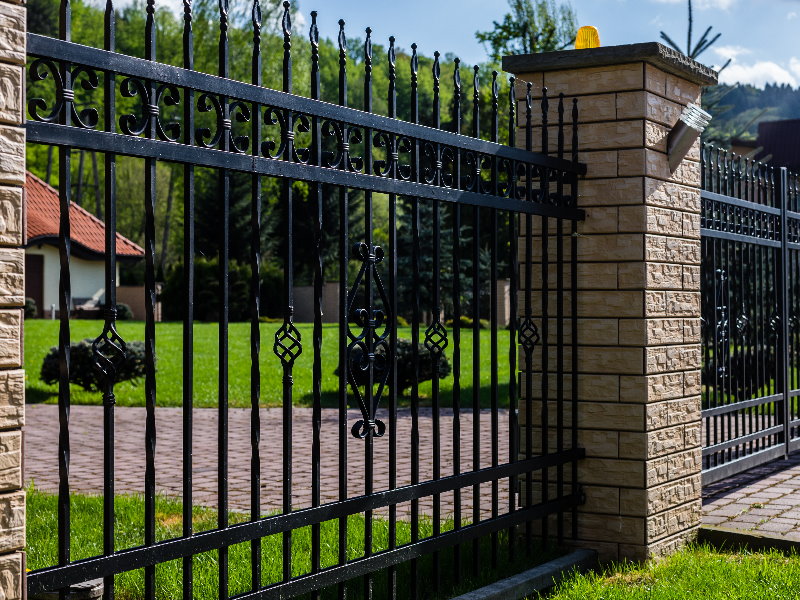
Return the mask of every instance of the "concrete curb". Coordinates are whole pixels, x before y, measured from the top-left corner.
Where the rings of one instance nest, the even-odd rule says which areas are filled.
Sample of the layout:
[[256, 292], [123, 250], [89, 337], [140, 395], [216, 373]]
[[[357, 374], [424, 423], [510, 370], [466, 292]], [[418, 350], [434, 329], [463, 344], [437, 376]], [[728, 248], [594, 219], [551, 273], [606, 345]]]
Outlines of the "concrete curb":
[[581, 549], [516, 575], [452, 599], [453, 600], [520, 600], [533, 593], [547, 589], [559, 582], [574, 571], [585, 572], [597, 566], [597, 551]]
[[697, 542], [706, 543], [717, 548], [730, 550], [745, 549], [753, 551], [773, 550], [779, 550], [783, 552], [794, 552], [800, 554], [800, 541], [792, 540], [780, 536], [768, 535], [758, 532], [750, 532], [722, 527], [702, 526], [698, 533]]

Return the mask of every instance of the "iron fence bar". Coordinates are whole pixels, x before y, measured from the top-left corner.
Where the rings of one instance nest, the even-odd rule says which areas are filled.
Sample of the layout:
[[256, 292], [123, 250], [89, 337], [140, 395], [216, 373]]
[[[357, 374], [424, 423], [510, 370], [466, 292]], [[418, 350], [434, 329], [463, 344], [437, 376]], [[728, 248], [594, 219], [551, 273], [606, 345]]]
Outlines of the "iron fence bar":
[[125, 572], [177, 559], [190, 554], [198, 554], [214, 550], [223, 542], [233, 545], [303, 527], [313, 524], [409, 501], [490, 481], [495, 477], [502, 478], [537, 471], [545, 465], [554, 466], [561, 462], [572, 462], [585, 457], [583, 449], [571, 449], [560, 455], [554, 453], [503, 465], [497, 468], [489, 467], [452, 476], [374, 493], [370, 496], [359, 496], [304, 509], [265, 517], [256, 522], [245, 521], [227, 528], [198, 532], [189, 538], [176, 538], [159, 542], [152, 546], [143, 546], [119, 551], [113, 556], [102, 556], [75, 561], [67, 565], [30, 572], [27, 576], [29, 595], [57, 589], [87, 580]]
[[[519, 434], [517, 384], [517, 358], [519, 350], [517, 346], [518, 279], [519, 275], [518, 215], [511, 213], [509, 217], [509, 252], [510, 256], [509, 287], [509, 312], [508, 316], [509, 338], [509, 365], [508, 394], [509, 398], [508, 425], [508, 463], [514, 463], [518, 459], [519, 447]], [[517, 129], [517, 113], [516, 80], [513, 76], [509, 78], [508, 143], [512, 148], [516, 145]], [[508, 512], [513, 513], [516, 509], [515, 497], [517, 493], [518, 479], [513, 476], [509, 480]], [[515, 525], [508, 529], [508, 543], [509, 561], [513, 563], [516, 559], [516, 541], [517, 533]], [[511, 181], [512, 189], [516, 189], [516, 181]], [[516, 173], [511, 173], [512, 180], [516, 179]]]
[[[338, 501], [343, 502], [348, 498], [348, 462], [347, 445], [350, 433], [348, 420], [347, 363], [348, 326], [349, 320], [348, 308], [349, 219], [349, 199], [347, 187], [338, 187], [339, 211], [339, 358], [338, 433], [338, 457], [339, 461], [338, 480]], [[339, 64], [338, 97], [339, 105], [347, 106], [347, 43], [344, 29], [345, 21], [340, 19], [338, 36]], [[338, 565], [345, 565], [348, 559], [347, 552], [348, 524], [346, 515], [339, 518], [338, 525]], [[337, 590], [338, 598], [342, 600], [346, 599], [346, 589], [344, 583], [340, 583]], [[348, 161], [347, 149], [342, 147], [342, 158], [344, 162]], [[349, 139], [346, 128], [341, 139]]]
[[[310, 196], [316, 204], [316, 212], [313, 217], [314, 268], [313, 273], [313, 343], [312, 392], [313, 399], [312, 418], [312, 506], [321, 505], [321, 444], [322, 410], [321, 404], [322, 364], [323, 266], [322, 247], [323, 225], [323, 190], [321, 184], [316, 183], [312, 186]], [[311, 15], [312, 21], [309, 36], [311, 47], [311, 75], [310, 88], [312, 98], [317, 100], [320, 96], [319, 34], [316, 21], [318, 12], [312, 10]], [[321, 124], [315, 115], [311, 122], [311, 140], [312, 162], [317, 165], [322, 165], [322, 137]], [[311, 530], [311, 570], [314, 574], [321, 569], [321, 524], [313, 524]], [[319, 592], [314, 592], [314, 600], [320, 600]]]
[[258, 103], [263, 106], [309, 115], [317, 115], [320, 119], [345, 122], [350, 126], [374, 129], [404, 137], [422, 139], [433, 143], [460, 148], [464, 150], [522, 162], [528, 162], [553, 169], [566, 171], [582, 175], [586, 173], [586, 164], [564, 161], [500, 144], [456, 134], [445, 130], [437, 130], [427, 126], [305, 97], [182, 68], [88, 47], [36, 34], [28, 33], [27, 37], [28, 55], [62, 61], [104, 71], [112, 71], [123, 76], [160, 82], [181, 87], [190, 87], [197, 91], [213, 95], [226, 96], [244, 102]]
[[[195, 236], [195, 179], [194, 164], [184, 163], [183, 168], [184, 229], [183, 234], [183, 285], [186, 303], [182, 331], [183, 348], [182, 353], [182, 476], [183, 480], [182, 493], [182, 531], [184, 538], [193, 535], [193, 414], [194, 404], [193, 399], [194, 387], [193, 382], [194, 366], [193, 357], [194, 335], [194, 301], [195, 289], [194, 266]], [[183, 67], [188, 70], [194, 70], [194, 38], [192, 24], [192, 0], [184, 0], [183, 5], [184, 12], [183, 16], [184, 22], [182, 41]], [[194, 90], [190, 87], [184, 87], [184, 145], [191, 146], [194, 142]], [[183, 600], [194, 600], [193, 556], [189, 555], [182, 559]]]
[[741, 410], [746, 408], [755, 407], [778, 401], [782, 398], [782, 393], [758, 398], [753, 398], [736, 402], [729, 404], [702, 410], [702, 416], [705, 418], [727, 413], [733, 411]]
[[705, 486], [716, 482], [765, 463], [781, 458], [785, 452], [783, 446], [773, 446], [758, 449], [757, 451], [736, 461], [715, 465], [705, 468], [702, 472], [702, 484]]
[[[524, 320], [520, 325], [521, 343], [525, 357], [524, 362], [525, 392], [525, 459], [530, 461], [533, 457], [533, 431], [532, 427], [533, 401], [533, 350], [538, 339], [538, 332], [532, 317], [532, 289], [533, 283], [532, 264], [533, 240], [532, 235], [533, 221], [530, 215], [525, 216], [525, 300], [525, 315]], [[532, 151], [532, 85], [529, 81], [526, 86], [525, 141], [526, 150]], [[526, 555], [531, 556], [533, 532], [531, 520], [525, 522], [525, 537]], [[525, 480], [525, 508], [529, 510], [532, 506], [533, 481], [529, 475]], [[532, 197], [532, 169], [527, 166], [525, 174], [526, 197]]]
[[[490, 358], [491, 362], [490, 385], [491, 419], [490, 425], [491, 435], [491, 466], [499, 466], [499, 427], [498, 412], [499, 408], [498, 345], [498, 290], [497, 286], [498, 270], [498, 240], [497, 236], [499, 225], [498, 212], [493, 208], [490, 212], [490, 324]], [[499, 142], [499, 91], [498, 72], [493, 70], [491, 88], [492, 100], [491, 123], [491, 137], [493, 142]], [[491, 487], [491, 510], [492, 518], [497, 518], [499, 514], [499, 480], [493, 480]], [[497, 568], [499, 553], [499, 532], [493, 532], [491, 543], [491, 560], [492, 568]], [[498, 195], [500, 187], [497, 158], [494, 157], [491, 164], [491, 181], [494, 195]]]
[[[155, 157], [147, 157], [145, 161], [145, 185], [144, 189], [145, 215], [145, 336], [146, 365], [145, 384], [146, 417], [145, 440], [146, 460], [144, 490], [145, 501], [144, 516], [144, 543], [149, 546], [156, 543], [156, 508], [155, 504], [156, 484], [155, 459], [156, 447], [156, 426], [155, 411], [157, 398], [155, 310], [156, 306], [155, 274], [155, 205], [157, 197], [157, 161]], [[156, 41], [155, 0], [147, 0], [145, 30], [145, 58], [150, 61], [156, 61]], [[154, 81], [147, 81], [145, 88], [149, 114], [144, 126], [144, 134], [149, 139], [156, 139], [157, 88]], [[146, 600], [154, 600], [156, 591], [155, 566], [147, 566], [144, 573], [144, 596]]]
[[[702, 449], [703, 456], [714, 455], [724, 451], [729, 450], [737, 446], [745, 444], [751, 441], [756, 440], [770, 436], [781, 434], [784, 430], [784, 424], [774, 425], [774, 426], [745, 435], [739, 436]], [[723, 462], [730, 462], [729, 458]]]
[[[541, 232], [541, 288], [541, 360], [542, 364], [541, 377], [541, 452], [545, 455], [549, 453], [549, 374], [550, 370], [549, 359], [549, 297], [550, 293], [549, 282], [549, 222], [547, 217], [542, 217]], [[549, 101], [547, 94], [547, 88], [543, 86], [541, 105], [542, 116], [541, 139], [543, 154], [547, 154], [549, 145], [548, 132], [548, 123]], [[540, 201], [548, 203], [550, 198], [549, 181], [549, 174], [545, 168], [540, 179]], [[541, 490], [541, 499], [545, 504], [549, 499], [549, 471], [545, 467], [542, 471]], [[549, 517], [545, 516], [542, 521], [542, 545], [546, 548], [549, 542]]]
[[[70, 207], [71, 148], [67, 146], [59, 148], [59, 313], [59, 373], [58, 390], [59, 434], [58, 452], [59, 478], [58, 505], [58, 564], [62, 566], [70, 563], [71, 553], [70, 541], [71, 531], [69, 470], [70, 460], [70, 435], [69, 428], [70, 406], [70, 330], [69, 313], [71, 304], [70, 259], [71, 248]], [[59, 12], [59, 38], [69, 41], [71, 33], [71, 9], [70, 0], [61, 0]], [[64, 97], [65, 106], [58, 119], [60, 126], [69, 126], [71, 122], [71, 107], [73, 98]], [[59, 66], [60, 77], [69, 90], [72, 73], [66, 63], [62, 62]], [[59, 594], [60, 600], [66, 600], [66, 589]]]
[[213, 168], [225, 168], [229, 170], [333, 185], [376, 192], [391, 193], [403, 196], [434, 199], [466, 205], [500, 209], [523, 214], [545, 215], [570, 219], [584, 219], [584, 210], [572, 207], [554, 206], [510, 198], [499, 198], [465, 189], [438, 187], [414, 181], [392, 180], [362, 173], [345, 171], [240, 154], [193, 146], [189, 147], [175, 143], [76, 128], [65, 128], [50, 123], [28, 122], [26, 128], [28, 142], [74, 147], [92, 148], [102, 152], [113, 152], [141, 158], [156, 157], [160, 160]]
[[[114, 386], [117, 366], [125, 351], [125, 344], [116, 332], [116, 288], [117, 284], [116, 271], [116, 157], [112, 154], [105, 154], [104, 158], [105, 266], [105, 324], [102, 334], [95, 342], [95, 352], [102, 343], [104, 356], [96, 355], [96, 361], [104, 372], [103, 419], [104, 468], [103, 505], [103, 553], [109, 555], [115, 552], [115, 455], [114, 450], [115, 428], [115, 403]], [[106, 100], [104, 104], [104, 129], [112, 133], [115, 129], [116, 112], [114, 75], [108, 72], [104, 79], [104, 89]], [[108, 0], [104, 12], [104, 50], [114, 51], [116, 23], [113, 2]], [[114, 600], [115, 594], [114, 577], [105, 577], [103, 591], [103, 600]]]
[[[558, 219], [556, 223], [556, 369], [556, 449], [558, 453], [564, 450], [564, 299], [564, 254], [563, 241], [564, 233], [563, 220]], [[557, 129], [557, 156], [562, 160], [564, 156], [564, 94], [560, 92], [557, 109], [558, 118]], [[556, 497], [562, 497], [564, 489], [564, 473], [563, 466], [559, 466], [556, 475]], [[563, 511], [559, 511], [557, 518], [557, 543], [562, 545], [564, 538], [564, 516]], [[556, 184], [556, 194], [559, 198], [563, 196], [563, 174], [558, 173]]]
[[781, 213], [781, 250], [778, 275], [779, 285], [778, 289], [781, 317], [781, 332], [780, 336], [781, 352], [781, 375], [782, 411], [784, 458], [788, 458], [790, 453], [791, 430], [790, 395], [789, 397], [791, 358], [789, 335], [790, 316], [789, 311], [789, 260], [788, 237], [788, 220], [787, 215], [789, 198], [788, 181], [788, 171], [786, 167], [780, 167], [780, 173], [779, 193]]
[[[389, 278], [391, 313], [393, 317], [390, 324], [390, 334], [389, 349], [390, 363], [388, 367], [390, 371], [389, 388], [390, 393], [389, 414], [389, 489], [397, 489], [397, 447], [398, 429], [397, 425], [398, 387], [397, 358], [398, 336], [398, 296], [397, 292], [398, 270], [397, 202], [397, 195], [389, 194]], [[389, 118], [397, 117], [396, 68], [395, 37], [389, 36], [390, 45], [388, 53], [389, 71], [388, 107]], [[389, 508], [389, 531], [388, 548], [393, 551], [397, 546], [397, 506], [393, 503]], [[397, 567], [393, 565], [388, 568], [387, 583], [390, 600], [397, 600]], [[394, 138], [390, 141], [392, 152], [397, 152], [398, 139]], [[397, 175], [397, 161], [391, 160], [392, 175]]]
[[[479, 469], [481, 464], [480, 448], [481, 444], [480, 401], [480, 274], [480, 259], [481, 215], [479, 207], [473, 207], [472, 240], [472, 386], [472, 424], [473, 434], [472, 439], [473, 469]], [[473, 68], [473, 99], [472, 134], [477, 140], [480, 136], [480, 103], [479, 68], [476, 64]], [[479, 523], [481, 519], [480, 509], [481, 503], [480, 484], [475, 484], [472, 491], [472, 523]], [[475, 538], [472, 545], [472, 573], [479, 572], [480, 553], [479, 540]], [[475, 169], [475, 186], [479, 191], [483, 184], [481, 176], [481, 162], [476, 160]]]
[[[461, 241], [462, 213], [460, 204], [452, 204], [452, 278], [453, 324], [452, 328], [453, 346], [452, 356], [453, 360], [452, 405], [453, 414], [452, 433], [453, 455], [453, 475], [458, 476], [461, 472], [461, 311]], [[460, 59], [454, 58], [453, 87], [454, 91], [453, 112], [454, 130], [457, 135], [461, 133], [462, 124]], [[462, 498], [460, 488], [455, 488], [453, 493], [454, 531], [460, 531], [462, 524]], [[456, 585], [461, 583], [461, 544], [457, 543], [453, 547], [453, 578]], [[460, 185], [462, 172], [462, 160], [460, 152], [456, 157], [455, 178]]]
[[[371, 266], [365, 270], [364, 289], [364, 303], [366, 314], [364, 325], [368, 339], [367, 348], [372, 348], [374, 335], [372, 327], [375, 312], [373, 291], [374, 279], [374, 272]], [[364, 47], [364, 112], [371, 113], [373, 108], [372, 69], [372, 51], [371, 28], [367, 26]], [[374, 487], [374, 428], [368, 428], [364, 443], [364, 490], [366, 496], [372, 494]], [[373, 245], [373, 199], [371, 191], [365, 191], [364, 202], [365, 242], [370, 252], [375, 252]], [[366, 405], [369, 409], [370, 416], [374, 417], [375, 409], [374, 399], [375, 361], [370, 359], [367, 380], [364, 392]], [[368, 510], [365, 514], [364, 535], [364, 558], [373, 555], [373, 512]], [[373, 172], [372, 138], [373, 132], [371, 128], [365, 128], [363, 137], [364, 151], [364, 169], [367, 174]], [[373, 600], [373, 582], [372, 573], [364, 575], [364, 599]]]
[[[578, 410], [579, 388], [578, 361], [578, 316], [577, 312], [578, 300], [578, 227], [577, 222], [571, 221], [570, 258], [570, 314], [571, 330], [570, 334], [571, 342], [571, 448], [573, 452], [579, 448], [578, 427]], [[571, 144], [572, 160], [578, 161], [578, 123], [579, 119], [578, 98], [572, 98], [572, 139]], [[578, 460], [573, 460], [571, 464], [571, 493], [573, 497], [579, 497], [578, 470]], [[572, 506], [571, 520], [572, 530], [571, 534], [573, 539], [578, 539], [578, 506]], [[573, 205], [577, 207], [578, 199], [578, 184], [577, 177], [571, 177], [571, 197]]]
[[[251, 440], [251, 457], [250, 464], [251, 478], [250, 521], [257, 521], [261, 515], [261, 461], [260, 452], [261, 430], [260, 408], [261, 388], [261, 369], [260, 294], [261, 234], [262, 186], [261, 177], [257, 174], [251, 175], [250, 236], [251, 295], [250, 302], [251, 319], [250, 330], [250, 357], [251, 361], [250, 378], [251, 412], [250, 426]], [[253, 50], [251, 58], [251, 82], [257, 86], [262, 86], [261, 30], [262, 24], [262, 14], [259, 0], [254, 0], [251, 13], [251, 21], [253, 29]], [[256, 590], [262, 586], [262, 539], [253, 539], [250, 545], [251, 579], [251, 589]], [[254, 102], [251, 113], [251, 121], [252, 151], [254, 155], [258, 154], [262, 128], [261, 111]]]

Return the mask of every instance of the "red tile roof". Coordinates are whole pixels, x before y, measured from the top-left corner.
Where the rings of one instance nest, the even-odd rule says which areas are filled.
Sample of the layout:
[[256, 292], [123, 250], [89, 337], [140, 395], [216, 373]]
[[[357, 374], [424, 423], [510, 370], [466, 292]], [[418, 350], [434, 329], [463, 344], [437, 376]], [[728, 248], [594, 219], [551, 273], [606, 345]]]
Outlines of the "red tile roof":
[[[58, 238], [60, 209], [58, 191], [28, 171], [26, 181], [27, 238], [29, 245], [38, 241], [51, 241]], [[70, 208], [70, 226], [72, 243], [80, 246], [85, 250], [102, 258], [105, 252], [105, 223], [72, 201]], [[117, 233], [116, 253], [121, 258], [144, 257], [144, 250], [132, 241]]]

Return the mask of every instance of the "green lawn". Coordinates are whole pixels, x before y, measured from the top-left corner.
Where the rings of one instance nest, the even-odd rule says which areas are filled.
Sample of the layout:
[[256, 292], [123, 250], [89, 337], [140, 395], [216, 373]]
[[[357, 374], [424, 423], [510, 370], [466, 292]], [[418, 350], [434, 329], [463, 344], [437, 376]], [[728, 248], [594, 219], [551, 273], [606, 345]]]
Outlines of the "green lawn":
[[706, 546], [692, 546], [667, 558], [640, 564], [617, 565], [599, 574], [577, 575], [566, 580], [551, 594], [538, 597], [550, 600], [797, 600], [800, 596], [800, 557], [796, 554], [787, 555], [776, 551], [761, 553], [719, 551]]
[[[156, 327], [157, 369], [157, 403], [161, 406], [180, 406], [182, 402], [182, 323], [158, 323]], [[26, 389], [28, 402], [57, 402], [57, 385], [46, 385], [39, 378], [43, 358], [58, 341], [58, 321], [33, 319], [25, 321], [25, 349]], [[196, 323], [194, 330], [194, 402], [197, 407], [216, 407], [218, 394], [218, 326], [214, 323]], [[250, 407], [250, 323], [231, 323], [229, 331], [229, 406]], [[262, 323], [261, 406], [277, 406], [281, 404], [282, 372], [279, 359], [272, 352], [273, 337], [280, 324]], [[322, 378], [323, 406], [337, 406], [339, 379], [334, 373], [338, 363], [338, 325], [325, 325], [323, 329]], [[304, 348], [294, 367], [294, 399], [296, 405], [309, 406], [312, 402], [312, 324], [298, 324]], [[462, 360], [462, 405], [472, 406], [472, 331], [462, 330], [461, 356]], [[484, 407], [490, 406], [490, 331], [484, 330], [480, 334], [481, 351], [480, 364], [481, 402]], [[500, 400], [506, 406], [509, 375], [508, 350], [509, 331], [500, 329], [498, 337]], [[144, 384], [124, 382], [115, 387], [117, 403], [123, 406], [144, 406]], [[95, 337], [102, 331], [102, 322], [94, 320], [76, 320], [71, 322], [71, 337], [73, 341]], [[123, 321], [117, 324], [120, 335], [127, 341], [144, 340], [144, 322]], [[101, 404], [101, 394], [87, 392], [73, 384], [71, 400], [76, 404]], [[452, 375], [440, 381], [442, 406], [451, 406]], [[425, 382], [419, 386], [424, 403], [430, 404], [431, 382]], [[401, 327], [398, 337], [411, 339], [410, 327]], [[452, 364], [452, 345], [445, 352]], [[409, 403], [408, 390], [400, 404]]]
[[[29, 487], [27, 499], [27, 567], [33, 571], [57, 564], [57, 537], [54, 532], [57, 515], [57, 496]], [[452, 549], [441, 551], [442, 594], [437, 598], [448, 598], [557, 556], [560, 552], [555, 550], [511, 563], [503, 559], [497, 572], [490, 569], [490, 539], [483, 539], [480, 544], [482, 569], [478, 574], [471, 571], [471, 542], [462, 549], [462, 573], [469, 578], [456, 588], [450, 580], [454, 565]], [[76, 560], [102, 554], [102, 496], [72, 495], [72, 559]], [[143, 544], [144, 503], [140, 496], [117, 496], [115, 510], [117, 521], [116, 541], [118, 550]], [[217, 598], [218, 580], [217, 551], [194, 556], [194, 598]], [[231, 596], [251, 590], [250, 542], [229, 547], [229, 583]], [[157, 502], [157, 540], [180, 537], [182, 529], [181, 506], [179, 501], [158, 497]], [[157, 599], [181, 598], [182, 585], [182, 561], [172, 561], [156, 566]], [[265, 537], [262, 543], [263, 586], [280, 581], [282, 570], [281, 535]], [[311, 527], [306, 527], [293, 532], [293, 576], [310, 572]], [[335, 565], [338, 559], [338, 521], [329, 521], [321, 525], [321, 560], [323, 567]], [[118, 600], [135, 600], [143, 597], [143, 570], [138, 570], [116, 576], [117, 596]], [[354, 559], [364, 555], [364, 517], [353, 516], [348, 519], [348, 558]], [[216, 528], [217, 516], [215, 510], [197, 507], [192, 514], [195, 532]], [[373, 522], [374, 539], [373, 551], [378, 552], [388, 548], [388, 521], [376, 518]], [[438, 597], [430, 593], [432, 577], [432, 561], [430, 555], [419, 560], [421, 583], [428, 599], [432, 600]], [[398, 567], [398, 597], [408, 597], [409, 564]], [[385, 573], [377, 573], [374, 579], [375, 600], [386, 599], [387, 579]], [[400, 520], [397, 526], [397, 542], [404, 545], [410, 541], [410, 525]], [[349, 583], [348, 598], [361, 598], [362, 583], [360, 579]], [[422, 520], [419, 534], [425, 538], [432, 534], [431, 520]], [[244, 514], [230, 513], [231, 524], [248, 520]], [[500, 535], [502, 558], [505, 558], [505, 531]], [[443, 523], [443, 532], [452, 529], [452, 521]], [[323, 598], [334, 598], [336, 594], [328, 593]]]

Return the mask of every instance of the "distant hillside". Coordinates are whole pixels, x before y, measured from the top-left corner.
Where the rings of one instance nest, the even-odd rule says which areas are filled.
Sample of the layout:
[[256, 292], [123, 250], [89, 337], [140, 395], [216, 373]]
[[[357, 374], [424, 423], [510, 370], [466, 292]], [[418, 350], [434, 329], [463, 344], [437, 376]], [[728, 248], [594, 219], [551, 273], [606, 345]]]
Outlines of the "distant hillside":
[[736, 86], [720, 85], [707, 89], [703, 98], [703, 107], [714, 115], [711, 124], [703, 137], [708, 141], [712, 141], [723, 146], [728, 146], [732, 138], [756, 139], [758, 122], [767, 120], [800, 119], [800, 89], [794, 89], [785, 83], [781, 85], [767, 85], [763, 90], [749, 85], [740, 85]]

